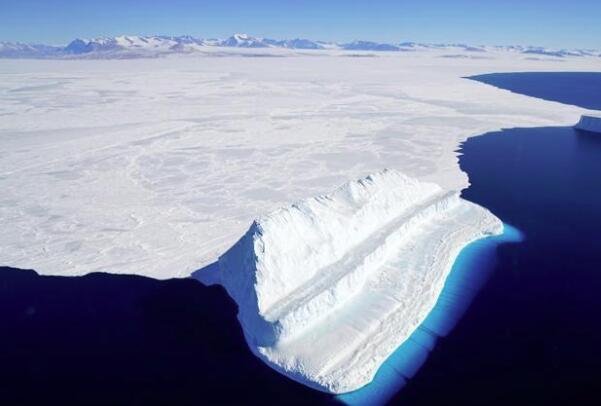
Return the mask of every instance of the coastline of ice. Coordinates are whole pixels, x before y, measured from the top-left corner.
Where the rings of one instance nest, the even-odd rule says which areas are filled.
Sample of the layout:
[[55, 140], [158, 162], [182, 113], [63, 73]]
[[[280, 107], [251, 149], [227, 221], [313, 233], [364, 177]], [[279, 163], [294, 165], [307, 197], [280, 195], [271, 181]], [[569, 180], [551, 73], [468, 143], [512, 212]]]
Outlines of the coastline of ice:
[[329, 194], [301, 201], [256, 220], [244, 236], [219, 259], [220, 282], [239, 306], [239, 318], [249, 345], [255, 354], [275, 369], [300, 382], [320, 390], [335, 393], [351, 392], [369, 383], [380, 366], [423, 321], [434, 305], [457, 255], [464, 246], [480, 238], [502, 233], [502, 222], [485, 209], [460, 198], [457, 192], [447, 192], [433, 183], [421, 182], [393, 170], [385, 170], [360, 180], [347, 183]]

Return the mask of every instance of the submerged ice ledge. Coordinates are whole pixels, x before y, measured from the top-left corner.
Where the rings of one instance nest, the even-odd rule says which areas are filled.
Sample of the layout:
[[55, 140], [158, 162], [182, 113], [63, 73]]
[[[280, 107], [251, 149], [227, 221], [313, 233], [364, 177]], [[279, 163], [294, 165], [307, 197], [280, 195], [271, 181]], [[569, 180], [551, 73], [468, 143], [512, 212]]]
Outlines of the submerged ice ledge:
[[327, 392], [342, 393], [353, 391], [369, 383], [381, 365], [420, 325], [434, 306], [455, 259], [464, 246], [482, 237], [502, 234], [502, 222], [484, 208], [460, 198], [458, 192], [447, 192], [435, 184], [420, 182], [395, 171], [385, 170], [360, 180], [347, 183], [331, 193], [301, 201], [256, 220], [241, 239], [219, 259], [220, 282], [238, 304], [240, 321], [247, 341], [253, 352], [273, 368], [302, 383]]

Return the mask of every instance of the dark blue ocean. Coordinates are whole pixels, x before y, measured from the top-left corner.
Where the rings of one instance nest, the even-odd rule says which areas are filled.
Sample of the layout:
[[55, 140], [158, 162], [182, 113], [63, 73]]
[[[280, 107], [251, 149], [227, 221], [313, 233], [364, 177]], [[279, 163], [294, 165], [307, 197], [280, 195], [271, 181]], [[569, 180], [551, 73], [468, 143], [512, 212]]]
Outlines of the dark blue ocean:
[[[469, 175], [471, 186], [462, 193], [464, 198], [485, 206], [504, 221], [523, 232], [523, 242], [498, 246], [495, 269], [453, 331], [438, 343], [423, 366], [391, 402], [407, 405], [601, 405], [601, 361], [601, 135], [575, 130], [569, 127], [525, 128], [491, 133], [469, 139], [461, 147], [460, 167]], [[471, 78], [519, 93], [589, 108], [601, 109], [601, 73], [514, 73], [485, 75]]]
[[[601, 165], [601, 135], [561, 127], [506, 130], [469, 139], [461, 147], [460, 164], [472, 183], [462, 196], [484, 206], [522, 233], [522, 240], [470, 248], [462, 256], [430, 321], [401, 355], [416, 354], [420, 361], [402, 362], [416, 366], [410, 374], [402, 370], [386, 375], [399, 380], [385, 383], [398, 392], [389, 402], [404, 405], [530, 405], [601, 404]], [[0, 404], [316, 404], [336, 402], [335, 398], [303, 387], [277, 374], [254, 357], [247, 348], [236, 318], [236, 307], [221, 287], [206, 287], [192, 279], [160, 281], [142, 277], [94, 274], [83, 277], [47, 277], [31, 271], [0, 268]], [[601, 74], [585, 73], [512, 74], [511, 91], [592, 108], [601, 104]], [[495, 75], [487, 75], [485, 82], [504, 87]], [[452, 330], [445, 323], [445, 316], [454, 321]]]
[[552, 101], [579, 106], [588, 109], [601, 110], [601, 73], [597, 72], [521, 72], [517, 73], [497, 73], [478, 75], [467, 78], [478, 81], [517, 93]]

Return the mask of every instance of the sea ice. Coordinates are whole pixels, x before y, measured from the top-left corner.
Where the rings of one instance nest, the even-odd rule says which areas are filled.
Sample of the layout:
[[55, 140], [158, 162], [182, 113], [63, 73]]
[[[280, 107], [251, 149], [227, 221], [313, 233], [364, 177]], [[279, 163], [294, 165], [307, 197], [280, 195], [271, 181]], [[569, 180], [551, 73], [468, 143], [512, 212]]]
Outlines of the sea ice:
[[565, 56], [560, 64], [555, 59], [530, 61], [519, 53], [492, 49], [485, 54], [492, 59], [440, 58], [450, 50], [425, 49], [412, 52], [367, 52], [362, 51], [261, 49], [269, 58], [240, 57], [240, 48], [221, 49], [215, 54], [136, 60], [0, 60], [0, 264], [33, 269], [42, 274], [80, 275], [92, 272], [140, 274], [156, 278], [184, 277], [212, 263], [243, 234], [254, 218], [292, 201], [318, 194], [387, 166], [423, 181], [434, 182], [451, 191], [468, 187], [468, 180], [457, 164], [458, 144], [471, 136], [510, 127], [572, 125], [588, 110], [528, 97], [462, 78], [490, 72], [540, 71], [599, 71], [601, 58]]
[[332, 193], [304, 200], [257, 219], [243, 237], [219, 259], [220, 281], [239, 306], [239, 318], [249, 345], [256, 354], [274, 368], [300, 382], [324, 391], [343, 393], [358, 389], [371, 381], [380, 365], [422, 322], [433, 307], [456, 257], [464, 246], [477, 239], [502, 233], [502, 222], [484, 208], [460, 198], [458, 192], [449, 192], [432, 183], [421, 182], [393, 170], [386, 170], [341, 186]]

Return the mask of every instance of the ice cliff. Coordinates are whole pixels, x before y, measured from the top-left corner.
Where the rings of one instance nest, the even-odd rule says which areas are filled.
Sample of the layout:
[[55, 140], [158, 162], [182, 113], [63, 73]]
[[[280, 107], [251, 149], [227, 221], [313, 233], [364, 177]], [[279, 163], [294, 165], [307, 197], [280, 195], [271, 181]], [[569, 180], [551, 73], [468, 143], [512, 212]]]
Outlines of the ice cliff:
[[601, 133], [601, 116], [582, 115], [580, 121], [576, 124], [575, 128], [586, 131], [592, 132]]
[[301, 201], [256, 220], [242, 238], [218, 259], [221, 283], [238, 305], [240, 321], [248, 343], [253, 352], [275, 369], [302, 383], [324, 391], [342, 393], [358, 389], [371, 381], [380, 365], [422, 322], [434, 305], [457, 255], [464, 246], [477, 239], [502, 232], [502, 223], [486, 209], [464, 200], [455, 192], [446, 192], [435, 184], [420, 182], [395, 171], [385, 170], [360, 180], [347, 183], [331, 193]]

